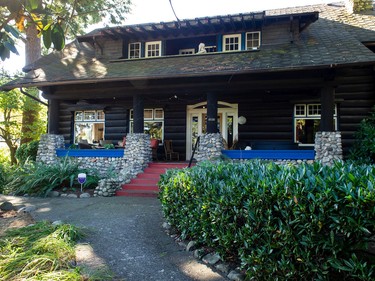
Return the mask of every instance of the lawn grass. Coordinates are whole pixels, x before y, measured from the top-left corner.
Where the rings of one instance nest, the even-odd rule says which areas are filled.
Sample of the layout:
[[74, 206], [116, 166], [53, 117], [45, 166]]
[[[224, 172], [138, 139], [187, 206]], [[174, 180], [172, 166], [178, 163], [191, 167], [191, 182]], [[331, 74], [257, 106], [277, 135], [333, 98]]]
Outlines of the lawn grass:
[[[23, 280], [27, 281], [36, 280], [47, 280], [51, 281], [56, 280], [62, 281], [89, 280], [99, 280], [100, 272], [93, 273], [92, 276], [87, 275], [82, 268], [75, 266], [75, 248], [76, 241], [82, 237], [83, 233], [73, 225], [65, 224], [55, 226], [47, 222], [39, 222], [34, 225], [12, 230], [8, 230], [4, 236], [0, 237], [0, 280]], [[100, 280], [110, 280], [107, 272], [105, 278]]]

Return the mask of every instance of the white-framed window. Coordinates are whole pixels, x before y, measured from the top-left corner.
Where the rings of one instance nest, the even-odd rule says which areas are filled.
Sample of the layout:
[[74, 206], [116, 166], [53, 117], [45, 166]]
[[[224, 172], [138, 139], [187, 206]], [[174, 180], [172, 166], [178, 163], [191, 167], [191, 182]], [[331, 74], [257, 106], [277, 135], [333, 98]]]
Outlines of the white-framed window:
[[145, 49], [146, 47], [145, 53], [145, 57], [157, 57], [161, 56], [161, 41], [153, 41], [151, 42], [146, 42]]
[[189, 49], [180, 49], [179, 51], [179, 55], [186, 55], [195, 54], [195, 49], [193, 48]]
[[[315, 135], [317, 131], [319, 131], [321, 116], [321, 104], [295, 104], [294, 109], [294, 141], [300, 145], [313, 145], [315, 142]], [[334, 129], [337, 130], [337, 107], [335, 104], [334, 113], [334, 120], [333, 118], [334, 125]]]
[[[144, 109], [144, 133], [145, 133], [149, 134], [151, 139], [157, 139], [159, 140], [159, 144], [162, 144], [164, 139], [164, 110], [161, 108], [155, 108], [153, 109]], [[130, 133], [134, 132], [133, 131], [133, 120], [134, 116], [133, 109], [131, 109], [130, 112]], [[148, 118], [145, 117], [148, 116]]]
[[257, 32], [247, 32], [246, 35], [246, 50], [250, 50], [259, 48], [261, 43], [261, 34], [258, 30]]
[[135, 42], [133, 43], [129, 43], [128, 48], [128, 57], [129, 59], [133, 59], [140, 58], [141, 56], [141, 43], [139, 42]]
[[223, 50], [224, 52], [237, 51], [241, 50], [241, 34], [233, 34], [229, 35], [224, 35], [223, 38]]
[[74, 116], [74, 143], [78, 143], [82, 142], [87, 143], [99, 143], [99, 141], [104, 139], [104, 130], [105, 116], [104, 111], [100, 110], [91, 110], [87, 111], [75, 111]]

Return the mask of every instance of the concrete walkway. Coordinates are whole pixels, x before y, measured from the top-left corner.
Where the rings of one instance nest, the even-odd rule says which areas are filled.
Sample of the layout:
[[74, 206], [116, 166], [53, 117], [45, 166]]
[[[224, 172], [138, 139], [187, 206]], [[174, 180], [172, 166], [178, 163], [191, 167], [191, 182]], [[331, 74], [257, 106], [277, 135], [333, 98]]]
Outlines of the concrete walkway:
[[185, 252], [183, 248], [177, 245], [174, 240], [165, 233], [161, 226], [163, 221], [159, 199], [151, 198], [123, 197], [74, 199], [70, 198], [35, 198], [4, 196], [0, 194], [0, 201], [9, 201], [16, 205], [35, 206], [37, 209], [31, 213], [36, 220], [46, 220], [53, 221], [60, 220], [87, 229], [89, 234], [84, 240], [93, 248], [90, 254], [86, 249], [81, 252], [81, 258], [92, 264], [103, 262], [120, 278], [116, 280], [139, 281], [151, 280], [160, 281], [172, 280], [185, 281], [192, 280], [213, 281], [226, 280], [226, 279], [195, 259], [191, 253]]

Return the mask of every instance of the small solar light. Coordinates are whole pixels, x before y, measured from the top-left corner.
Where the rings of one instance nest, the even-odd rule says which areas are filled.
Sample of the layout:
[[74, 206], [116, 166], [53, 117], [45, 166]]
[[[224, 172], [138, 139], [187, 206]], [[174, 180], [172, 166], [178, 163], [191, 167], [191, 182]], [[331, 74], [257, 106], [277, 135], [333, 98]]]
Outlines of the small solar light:
[[86, 177], [87, 177], [85, 173], [79, 173], [78, 176], [78, 181], [81, 185], [81, 193], [83, 190], [83, 185], [86, 181]]

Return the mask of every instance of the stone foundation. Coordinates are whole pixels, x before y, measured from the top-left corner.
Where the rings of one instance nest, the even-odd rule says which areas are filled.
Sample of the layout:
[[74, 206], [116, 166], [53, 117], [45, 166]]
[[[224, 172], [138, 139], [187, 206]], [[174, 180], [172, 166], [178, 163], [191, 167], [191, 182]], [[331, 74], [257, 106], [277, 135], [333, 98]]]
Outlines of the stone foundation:
[[339, 161], [343, 160], [343, 155], [341, 137], [341, 132], [317, 132], [315, 138], [315, 153], [316, 151], [315, 160], [319, 161], [323, 164], [328, 165], [332, 165], [335, 161]]
[[198, 161], [213, 160], [218, 158], [221, 157], [222, 153], [223, 148], [224, 150], [223, 139], [220, 133], [215, 133], [217, 134], [205, 134], [200, 136], [200, 140], [197, 151], [196, 151], [195, 155], [195, 159]]
[[[70, 159], [79, 163], [79, 168], [93, 171], [103, 178], [99, 183], [94, 192], [94, 196], [113, 196], [116, 190], [120, 189], [122, 184], [127, 183], [139, 173], [144, 170], [152, 159], [152, 151], [150, 147], [150, 137], [146, 134], [128, 134], [123, 157], [70, 157]], [[49, 165], [57, 163], [59, 158], [56, 155], [56, 149], [65, 147], [63, 135], [46, 134], [41, 136], [36, 161]]]

